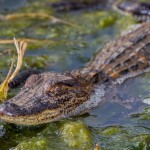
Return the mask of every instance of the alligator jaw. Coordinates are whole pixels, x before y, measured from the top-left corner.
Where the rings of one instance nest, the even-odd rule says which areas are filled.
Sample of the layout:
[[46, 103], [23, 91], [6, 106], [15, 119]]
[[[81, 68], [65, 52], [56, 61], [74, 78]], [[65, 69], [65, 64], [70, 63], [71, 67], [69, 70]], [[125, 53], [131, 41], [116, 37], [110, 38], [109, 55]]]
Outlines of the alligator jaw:
[[[74, 114], [74, 109], [78, 108], [81, 104], [88, 100], [91, 90], [91, 85], [84, 80], [74, 78], [74, 77], [67, 75], [55, 73], [45, 73], [43, 74], [33, 75], [29, 77], [25, 84], [25, 85], [17, 95], [1, 104], [0, 107], [0, 119], [4, 121], [17, 124], [28, 125], [34, 125], [41, 124], [58, 120], [66, 117], [73, 116]], [[83, 111], [82, 108], [79, 112]]]
[[[58, 113], [54, 111], [45, 111], [41, 113], [36, 115], [22, 116], [14, 116], [14, 115], [10, 113], [5, 110], [6, 106], [5, 104], [1, 104], [0, 107], [0, 120], [2, 120], [6, 122], [13, 123], [19, 125], [37, 125], [50, 122], [55, 121], [59, 119], [64, 118], [60, 115], [58, 115]], [[51, 114], [53, 116], [57, 116], [52, 119], [45, 118], [46, 115], [50, 115]]]

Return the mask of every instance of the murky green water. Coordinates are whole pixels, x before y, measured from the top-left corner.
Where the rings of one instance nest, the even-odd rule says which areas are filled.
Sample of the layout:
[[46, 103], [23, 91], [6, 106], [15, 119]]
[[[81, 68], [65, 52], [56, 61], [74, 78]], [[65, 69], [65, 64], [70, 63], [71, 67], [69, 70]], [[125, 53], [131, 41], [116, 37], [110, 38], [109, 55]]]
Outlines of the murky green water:
[[[13, 124], [9, 124], [4, 122], [0, 122], [0, 150], [15, 149], [20, 150], [80, 150], [84, 149], [86, 150], [93, 149], [95, 144], [98, 143], [103, 150], [120, 150], [124, 149], [129, 150], [146, 150], [150, 149], [150, 110], [148, 105], [150, 94], [150, 80], [149, 73], [136, 78], [128, 80], [116, 90], [118, 93], [122, 102], [115, 102], [111, 99], [108, 98], [105, 102], [94, 109], [88, 114], [82, 116], [71, 118], [53, 123], [32, 127], [17, 126]], [[103, 47], [109, 41], [120, 34], [123, 31], [131, 24], [135, 23], [135, 20], [131, 17], [122, 16], [114, 11], [86, 10], [62, 13], [56, 12], [49, 7], [49, 4], [52, 0], [35, 1], [31, 0], [14, 1], [8, 0], [0, 1], [0, 12], [4, 15], [18, 13], [29, 13], [48, 14], [56, 17], [62, 19], [59, 23], [52, 19], [48, 19], [40, 16], [34, 17], [28, 16], [18, 17], [0, 21], [0, 40], [18, 38], [26, 38], [30, 40], [38, 40], [35, 42], [29, 42], [24, 61], [23, 70], [30, 68], [34, 68], [44, 71], [56, 71], [61, 72], [78, 68], [85, 65], [95, 53]], [[12, 56], [15, 51], [15, 48], [13, 44], [0, 44], [0, 70], [1, 76], [0, 80], [2, 81], [7, 73], [10, 65]], [[18, 89], [9, 92], [16, 93]], [[133, 100], [132, 104], [127, 102]]]

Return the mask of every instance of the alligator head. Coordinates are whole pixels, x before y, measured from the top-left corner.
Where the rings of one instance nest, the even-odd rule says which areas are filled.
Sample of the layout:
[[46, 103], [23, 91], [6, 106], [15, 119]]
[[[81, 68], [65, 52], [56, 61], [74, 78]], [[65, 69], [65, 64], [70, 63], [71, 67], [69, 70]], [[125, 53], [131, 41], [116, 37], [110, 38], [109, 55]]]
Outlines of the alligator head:
[[[80, 78], [76, 78], [70, 75], [65, 74], [51, 73], [42, 73], [44, 74], [32, 75], [27, 79], [27, 80], [24, 86], [18, 94], [14, 97], [8, 100], [0, 105], [0, 119], [5, 121], [17, 124], [30, 125], [40, 124], [53, 121], [70, 116], [75, 114], [74, 110], [81, 104], [85, 102], [89, 97], [91, 89], [91, 86], [84, 80]], [[82, 112], [82, 110], [78, 110], [78, 113]]]

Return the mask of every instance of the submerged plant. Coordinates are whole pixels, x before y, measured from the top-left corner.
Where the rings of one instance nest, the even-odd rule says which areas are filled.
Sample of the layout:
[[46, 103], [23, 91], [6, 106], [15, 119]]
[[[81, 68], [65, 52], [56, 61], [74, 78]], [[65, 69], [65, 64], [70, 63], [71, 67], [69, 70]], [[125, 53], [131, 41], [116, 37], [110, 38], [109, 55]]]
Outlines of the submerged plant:
[[17, 51], [18, 57], [17, 61], [17, 65], [14, 71], [13, 72], [14, 59], [12, 59], [11, 67], [10, 68], [6, 78], [2, 83], [0, 86], [0, 102], [3, 102], [7, 97], [7, 93], [9, 89], [9, 84], [17, 74], [21, 68], [23, 60], [23, 57], [27, 47], [27, 42], [23, 41], [19, 41], [21, 42], [19, 44], [18, 42], [14, 37], [14, 43]]

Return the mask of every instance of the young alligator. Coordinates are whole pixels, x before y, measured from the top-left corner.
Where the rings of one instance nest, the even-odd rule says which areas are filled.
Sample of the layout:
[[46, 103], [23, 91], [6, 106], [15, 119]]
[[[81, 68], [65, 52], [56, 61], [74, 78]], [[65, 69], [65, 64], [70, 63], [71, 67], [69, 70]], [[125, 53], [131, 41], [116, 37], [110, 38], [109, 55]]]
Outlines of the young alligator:
[[31, 75], [27, 80], [24, 86], [18, 94], [14, 97], [8, 100], [0, 105], [0, 119], [9, 122], [17, 124], [29, 125], [33, 125], [45, 123], [54, 121], [71, 116], [82, 113], [96, 106], [101, 100], [104, 95], [104, 90], [102, 86], [115, 80], [121, 77], [127, 78], [133, 76], [137, 75], [150, 70], [150, 23], [144, 23], [137, 28], [133, 31], [125, 35], [120, 37], [114, 41], [109, 43], [94, 59], [90, 61], [88, 65], [81, 69], [70, 73], [61, 74], [52, 72], [35, 75]]

